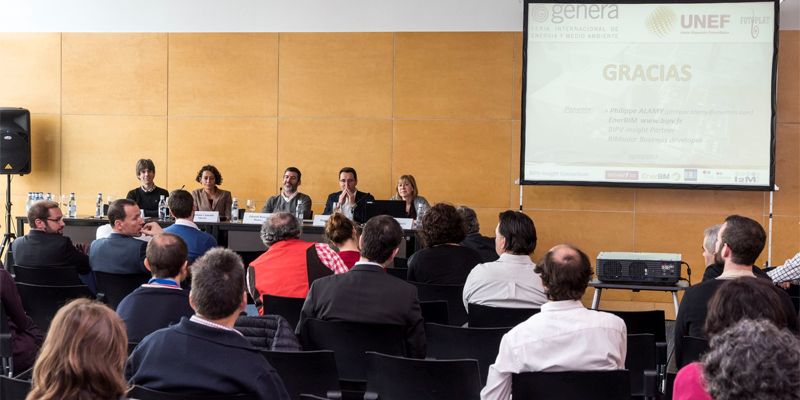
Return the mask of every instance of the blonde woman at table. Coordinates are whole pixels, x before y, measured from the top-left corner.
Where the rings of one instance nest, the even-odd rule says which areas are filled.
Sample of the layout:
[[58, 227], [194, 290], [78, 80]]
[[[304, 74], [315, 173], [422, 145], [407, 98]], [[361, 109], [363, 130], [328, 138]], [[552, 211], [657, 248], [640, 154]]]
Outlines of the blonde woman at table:
[[218, 211], [220, 216], [220, 220], [229, 220], [231, 216], [232, 197], [231, 192], [217, 188], [217, 185], [222, 184], [222, 176], [216, 167], [212, 165], [206, 165], [201, 168], [196, 177], [196, 181], [202, 184], [203, 187], [195, 190], [192, 193], [193, 200], [197, 211]]
[[412, 175], [403, 175], [398, 178], [397, 185], [396, 195], [391, 198], [391, 200], [402, 200], [406, 202], [406, 211], [409, 218], [416, 219], [418, 210], [421, 204], [424, 212], [432, 207], [424, 197], [418, 195], [418, 191], [415, 179]]

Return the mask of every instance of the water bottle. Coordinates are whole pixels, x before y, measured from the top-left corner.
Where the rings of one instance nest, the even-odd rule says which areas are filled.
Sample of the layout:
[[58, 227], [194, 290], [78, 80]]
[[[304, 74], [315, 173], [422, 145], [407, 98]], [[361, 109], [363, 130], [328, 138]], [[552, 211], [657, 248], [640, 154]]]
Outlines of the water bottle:
[[304, 208], [305, 210], [304, 204], [302, 201], [298, 201], [296, 209], [296, 217], [302, 225], [302, 223], [304, 219]]
[[422, 227], [422, 220], [425, 213], [425, 211], [423, 207], [423, 204], [420, 204], [417, 211], [417, 219], [416, 221], [417, 229], [421, 229]]
[[164, 195], [160, 195], [160, 199], [158, 205], [158, 216], [159, 220], [166, 220], [167, 216], [167, 203]]
[[48, 201], [52, 201], [52, 196], [50, 192], [49, 191], [46, 195], [46, 200]]
[[238, 198], [234, 197], [232, 202], [231, 211], [231, 223], [238, 223], [239, 221], [239, 213], [238, 202]]
[[26, 215], [33, 204], [34, 202], [33, 196], [33, 192], [29, 192], [28, 195], [28, 197], [26, 201]]
[[95, 218], [100, 219], [102, 219], [104, 214], [103, 211], [103, 204], [102, 193], [98, 193], [98, 195], [96, 203], [96, 209]]
[[70, 198], [68, 204], [68, 218], [76, 218], [76, 204], [75, 195], [74, 193], [70, 193]]

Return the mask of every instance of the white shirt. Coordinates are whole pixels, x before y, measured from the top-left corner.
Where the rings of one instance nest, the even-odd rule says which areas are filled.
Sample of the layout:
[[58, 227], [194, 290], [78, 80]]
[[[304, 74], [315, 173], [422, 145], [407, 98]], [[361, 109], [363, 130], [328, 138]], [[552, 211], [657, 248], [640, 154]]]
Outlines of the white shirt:
[[[106, 224], [98, 227], [96, 231], [96, 239], [98, 240], [103, 238], [107, 238], [113, 231], [113, 229], [110, 224]], [[153, 237], [142, 234], [138, 237], [134, 237], [135, 239], [144, 241], [149, 242]]]
[[496, 362], [490, 366], [486, 386], [481, 392], [481, 400], [509, 399], [511, 394], [511, 374], [525, 372], [549, 372], [583, 370], [613, 370], [625, 368], [627, 337], [626, 325], [620, 318], [612, 314], [599, 311], [588, 310], [578, 301], [569, 300], [552, 302], [542, 305], [541, 311], [516, 327], [503, 337]]
[[497, 261], [477, 265], [470, 273], [465, 284], [463, 295], [463, 300], [465, 308], [470, 303], [499, 307], [512, 308], [538, 308], [548, 301], [543, 288], [540, 276], [533, 271], [536, 266], [527, 255], [515, 255], [503, 253]]
[[294, 193], [287, 197], [285, 191], [283, 191], [281, 196], [286, 203], [290, 202], [293, 198], [297, 196], [298, 192], [296, 190]]
[[341, 207], [341, 213], [346, 217], [351, 220], [353, 220], [354, 216], [354, 212], [355, 206], [351, 206], [349, 200], [346, 199]]
[[192, 221], [188, 219], [184, 219], [180, 218], [182, 219], [178, 219], [177, 218], [173, 225], [180, 225], [194, 228], [195, 229], [200, 230], [198, 226]]

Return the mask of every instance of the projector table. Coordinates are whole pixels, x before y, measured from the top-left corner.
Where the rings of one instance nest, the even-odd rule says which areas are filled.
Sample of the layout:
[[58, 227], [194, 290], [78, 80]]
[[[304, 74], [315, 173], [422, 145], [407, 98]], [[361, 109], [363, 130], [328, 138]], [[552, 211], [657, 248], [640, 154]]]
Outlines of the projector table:
[[685, 290], [688, 288], [688, 283], [684, 281], [680, 281], [672, 285], [654, 285], [632, 284], [608, 283], [604, 283], [595, 278], [589, 282], [589, 287], [593, 287], [596, 289], [594, 294], [591, 309], [598, 310], [600, 299], [603, 289], [618, 289], [638, 291], [656, 291], [671, 292], [676, 315], [677, 317], [679, 305], [677, 292]]

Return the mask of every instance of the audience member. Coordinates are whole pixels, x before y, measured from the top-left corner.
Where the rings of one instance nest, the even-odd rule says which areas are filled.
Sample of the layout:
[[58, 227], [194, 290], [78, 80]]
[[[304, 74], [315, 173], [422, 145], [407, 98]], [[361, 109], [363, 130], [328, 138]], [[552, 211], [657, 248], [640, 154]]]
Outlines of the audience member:
[[541, 278], [535, 271], [536, 265], [530, 258], [536, 247], [537, 241], [535, 226], [532, 220], [525, 214], [513, 211], [506, 211], [499, 214], [499, 222], [496, 228], [495, 249], [500, 256], [497, 261], [478, 265], [470, 274], [465, 285], [463, 296], [464, 307], [468, 307], [468, 303], [507, 308], [538, 308], [547, 301]]
[[462, 216], [465, 221], [467, 229], [467, 235], [460, 245], [477, 251], [481, 256], [484, 263], [493, 262], [498, 260], [499, 256], [496, 251], [495, 246], [495, 239], [480, 235], [480, 225], [475, 211], [468, 207], [464, 206], [460, 206], [456, 209]]
[[216, 248], [209, 251], [192, 265], [193, 278], [190, 302], [196, 313], [190, 318], [182, 318], [179, 323], [157, 331], [148, 336], [135, 348], [126, 365], [125, 373], [130, 385], [137, 385], [160, 391], [191, 396], [208, 395], [230, 395], [246, 393], [255, 393], [259, 399], [290, 399], [279, 376], [266, 360], [233, 326], [240, 312], [248, 305], [245, 290], [244, 268], [240, 257], [229, 249]]
[[218, 169], [212, 165], [205, 165], [199, 171], [196, 178], [197, 182], [201, 183], [202, 187], [191, 192], [194, 202], [196, 211], [218, 211], [221, 220], [227, 220], [231, 218], [232, 197], [231, 192], [220, 189], [216, 186], [222, 184], [222, 177]]
[[[724, 265], [718, 265], [715, 261], [715, 253], [717, 238], [719, 230], [722, 225], [720, 224], [707, 228], [704, 232], [704, 239], [702, 247], [706, 269], [701, 281], [704, 281], [717, 278], [722, 274]], [[754, 265], [753, 265], [752, 270], [755, 276], [770, 279], [767, 273], [763, 270]]]
[[38, 201], [31, 206], [27, 214], [28, 221], [31, 228], [27, 235], [16, 239], [12, 243], [12, 250], [15, 264], [28, 267], [57, 267], [72, 266], [76, 267], [78, 274], [86, 275], [91, 273], [91, 269], [88, 255], [76, 248], [69, 237], [63, 235], [64, 222], [62, 213], [57, 203], [50, 201]]
[[115, 315], [113, 310], [100, 303], [86, 299], [78, 299], [67, 304], [58, 311], [53, 320], [48, 334], [34, 367], [32, 389], [25, 400], [106, 400], [123, 398], [128, 389], [123, 374], [123, 369], [127, 355], [127, 339], [122, 321]]
[[366, 222], [366, 211], [365, 202], [375, 199], [371, 194], [358, 191], [356, 188], [358, 182], [356, 170], [350, 167], [345, 167], [340, 170], [339, 175], [339, 183], [341, 191], [329, 195], [326, 202], [326, 206], [323, 215], [329, 215], [336, 211], [340, 211], [347, 217], [357, 222], [362, 223]]
[[296, 191], [301, 184], [301, 174], [300, 170], [294, 167], [290, 167], [285, 170], [282, 183], [282, 193], [275, 196], [270, 197], [262, 209], [261, 213], [272, 213], [282, 211], [295, 215], [298, 203], [302, 203], [304, 210], [304, 219], [310, 218], [312, 201], [308, 195]]
[[0, 266], [0, 301], [5, 311], [11, 336], [11, 343], [14, 372], [18, 375], [33, 366], [38, 351], [44, 340], [44, 335], [26, 313], [23, 308], [21, 299], [15, 285], [14, 280], [9, 272]]
[[358, 240], [357, 231], [352, 221], [339, 212], [334, 212], [326, 222], [324, 233], [324, 240], [338, 249], [337, 253], [340, 257], [348, 270], [360, 259], [360, 252], [358, 246]]
[[175, 190], [170, 193], [168, 204], [171, 215], [176, 219], [174, 224], [164, 229], [165, 232], [173, 233], [179, 236], [185, 241], [188, 248], [188, 259], [193, 262], [197, 258], [203, 255], [208, 250], [217, 246], [217, 243], [213, 236], [205, 232], [201, 231], [193, 221], [195, 211], [196, 211], [192, 195], [188, 191], [182, 190]]
[[307, 242], [300, 240], [302, 226], [294, 216], [285, 212], [278, 212], [269, 217], [262, 226], [260, 237], [269, 250], [251, 263], [247, 270], [247, 279], [248, 289], [260, 314], [263, 314], [261, 295], [270, 295], [283, 297], [304, 298], [307, 294], [311, 283], [315, 280], [328, 275], [344, 273], [349, 271], [338, 255], [327, 244]]
[[187, 245], [181, 237], [173, 233], [164, 233], [154, 237], [147, 246], [145, 264], [152, 273], [153, 278], [147, 283], [136, 289], [119, 303], [116, 311], [125, 324], [127, 334], [129, 342], [139, 342], [154, 331], [167, 327], [172, 324], [180, 322], [182, 317], [190, 317], [195, 313], [189, 302], [189, 291], [181, 288], [180, 283], [187, 277]]
[[129, 191], [126, 198], [135, 201], [139, 208], [145, 212], [145, 217], [158, 217], [158, 207], [161, 196], [168, 197], [169, 193], [168, 190], [157, 187], [154, 182], [155, 172], [156, 174], [155, 166], [152, 160], [148, 159], [140, 159], [136, 165], [136, 176], [141, 182], [141, 186]]
[[473, 268], [482, 261], [480, 254], [474, 250], [466, 247], [459, 246], [466, 236], [466, 226], [463, 218], [456, 210], [454, 206], [443, 203], [437, 203], [423, 216], [420, 237], [425, 248], [413, 254], [408, 261], [408, 281], [430, 284], [464, 284]]
[[108, 218], [113, 228], [113, 232], [107, 238], [96, 240], [92, 242], [89, 255], [89, 260], [93, 271], [117, 274], [129, 274], [150, 273], [144, 264], [146, 256], [147, 243], [133, 238], [143, 233], [151, 237], [164, 232], [157, 223], [152, 222], [145, 225], [140, 215], [140, 210], [134, 201], [126, 199], [115, 200], [109, 207]]
[[[708, 304], [710, 299], [727, 280], [743, 277], [754, 278], [753, 265], [762, 251], [766, 241], [766, 234], [759, 223], [751, 219], [736, 215], [732, 215], [727, 218], [718, 231], [718, 237], [715, 249], [715, 263], [723, 266], [723, 272], [719, 277], [702, 282], [687, 289], [681, 302], [676, 320], [674, 333], [676, 365], [682, 365], [682, 340], [683, 336], [706, 337], [703, 330], [708, 312]], [[798, 333], [798, 322], [796, 313], [790, 299], [784, 291], [778, 291], [786, 314], [789, 329]]]
[[296, 330], [303, 344], [303, 339], [307, 337], [307, 319], [314, 318], [329, 321], [396, 325], [404, 327], [406, 344], [406, 355], [413, 358], [424, 358], [426, 351], [424, 326], [416, 287], [385, 273], [385, 266], [393, 260], [403, 239], [403, 230], [395, 220], [388, 216], [379, 216], [371, 219], [366, 224], [360, 237], [361, 259], [348, 273], [326, 277], [318, 280], [313, 283], [303, 306], [301, 317]]
[[431, 206], [425, 198], [419, 195], [415, 179], [412, 175], [403, 175], [398, 178], [397, 185], [396, 195], [392, 196], [390, 200], [402, 200], [406, 202], [406, 212], [408, 218], [417, 219], [418, 212], [420, 205], [425, 213]]
[[704, 356], [701, 363], [693, 363], [683, 368], [676, 376], [673, 399], [678, 400], [795, 400], [800, 399], [800, 342], [795, 335], [786, 330], [775, 326], [771, 321], [763, 319], [758, 320], [744, 319], [733, 326], [719, 333], [711, 339], [710, 349]]
[[784, 289], [788, 289], [793, 280], [800, 279], [800, 252], [793, 257], [794, 258], [789, 259], [782, 265], [775, 268], [767, 273], [770, 278]]
[[624, 369], [627, 347], [627, 332], [625, 323], [616, 315], [586, 309], [580, 302], [593, 273], [589, 259], [582, 251], [566, 245], [553, 247], [540, 261], [536, 269], [544, 284], [549, 302], [541, 306], [541, 311], [513, 329], [503, 337], [495, 363], [490, 366], [486, 386], [481, 392], [481, 399], [509, 399], [511, 394], [511, 374], [525, 372], [551, 372], [577, 370], [609, 370]]

